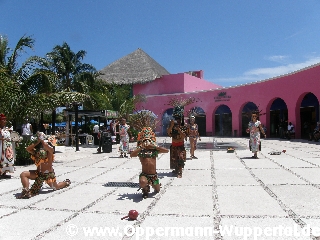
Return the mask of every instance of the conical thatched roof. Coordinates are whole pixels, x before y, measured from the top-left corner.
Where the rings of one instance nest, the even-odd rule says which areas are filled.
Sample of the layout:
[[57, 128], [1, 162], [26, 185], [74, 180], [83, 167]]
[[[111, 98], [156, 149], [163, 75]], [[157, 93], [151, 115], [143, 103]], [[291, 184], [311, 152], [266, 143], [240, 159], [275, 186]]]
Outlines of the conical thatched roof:
[[104, 68], [99, 72], [103, 74], [100, 77], [108, 82], [118, 84], [127, 84], [144, 83], [149, 82], [161, 77], [161, 76], [170, 74], [167, 70], [158, 63], [141, 49], [139, 47], [137, 50], [114, 62]]

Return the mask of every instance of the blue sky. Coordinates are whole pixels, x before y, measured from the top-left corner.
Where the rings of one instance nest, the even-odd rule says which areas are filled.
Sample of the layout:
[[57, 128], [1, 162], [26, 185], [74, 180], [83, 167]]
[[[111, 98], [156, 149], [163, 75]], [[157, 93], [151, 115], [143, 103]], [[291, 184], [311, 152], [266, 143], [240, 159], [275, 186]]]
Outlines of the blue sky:
[[22, 56], [22, 60], [33, 55], [43, 56], [52, 50], [54, 46], [67, 42], [73, 51], [85, 50], [87, 54], [83, 62], [92, 64], [98, 71], [116, 60], [134, 51], [138, 48], [142, 49], [164, 67], [172, 74], [196, 70], [204, 70], [204, 79], [226, 87], [261, 80], [292, 72], [311, 65], [320, 62], [320, 0], [314, 0], [150, 0], [30, 0], [0, 0], [0, 34], [8, 36], [10, 45], [14, 47], [20, 37], [24, 35], [32, 36], [35, 40], [35, 46], [34, 51], [29, 51]]

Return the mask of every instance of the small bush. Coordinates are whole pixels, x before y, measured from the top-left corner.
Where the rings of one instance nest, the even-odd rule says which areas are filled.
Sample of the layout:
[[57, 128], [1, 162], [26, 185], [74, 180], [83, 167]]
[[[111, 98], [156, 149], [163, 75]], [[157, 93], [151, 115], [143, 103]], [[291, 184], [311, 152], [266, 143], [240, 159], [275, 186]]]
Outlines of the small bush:
[[29, 140], [22, 140], [22, 141], [17, 143], [15, 148], [16, 154], [15, 164], [13, 165], [20, 166], [29, 165], [33, 164], [33, 162], [30, 157], [30, 152], [29, 154], [26, 150], [26, 146], [27, 148], [32, 142]]

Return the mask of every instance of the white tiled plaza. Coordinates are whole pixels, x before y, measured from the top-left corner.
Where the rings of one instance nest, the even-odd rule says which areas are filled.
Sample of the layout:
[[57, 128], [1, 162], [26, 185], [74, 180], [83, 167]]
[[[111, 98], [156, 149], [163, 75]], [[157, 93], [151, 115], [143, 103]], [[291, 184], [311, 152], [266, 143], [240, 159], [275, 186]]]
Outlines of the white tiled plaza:
[[[169, 168], [169, 153], [160, 155], [157, 162], [158, 172], [162, 186], [160, 194], [150, 193], [148, 199], [142, 199], [138, 186], [138, 179], [141, 169], [139, 158], [118, 158], [117, 145], [113, 145], [112, 153], [96, 153], [96, 147], [82, 147], [76, 152], [74, 147], [57, 146], [54, 166], [58, 182], [68, 178], [73, 182], [69, 188], [53, 191], [45, 186], [39, 195], [29, 199], [15, 199], [21, 191], [19, 175], [24, 170], [35, 169], [35, 165], [25, 166], [17, 166], [12, 178], [0, 180], [0, 239], [115, 239], [271, 239], [317, 239], [320, 233], [320, 143], [297, 139], [289, 141], [277, 139], [262, 139], [262, 150], [258, 155], [260, 159], [252, 159], [247, 138], [216, 138], [219, 146], [213, 147], [213, 137], [203, 137], [196, 152], [197, 159], [191, 160], [188, 153], [182, 179], [176, 178]], [[137, 210], [139, 214], [138, 220], [120, 219], [128, 214], [129, 210]], [[158, 144], [168, 147], [170, 139], [165, 137], [158, 137]], [[235, 147], [235, 153], [227, 153], [227, 147]], [[272, 155], [271, 152], [281, 152], [281, 155]], [[136, 145], [131, 143], [131, 149]]]

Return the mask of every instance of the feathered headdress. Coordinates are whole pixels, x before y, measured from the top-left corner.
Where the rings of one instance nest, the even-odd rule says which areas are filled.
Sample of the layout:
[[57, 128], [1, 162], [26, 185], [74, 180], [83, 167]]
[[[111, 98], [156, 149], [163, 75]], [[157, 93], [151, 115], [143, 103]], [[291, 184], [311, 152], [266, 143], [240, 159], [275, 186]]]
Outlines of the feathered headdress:
[[130, 122], [131, 126], [139, 131], [138, 136], [137, 142], [137, 146], [141, 145], [142, 142], [146, 140], [150, 141], [154, 145], [156, 145], [156, 137], [154, 132], [152, 132], [156, 129], [158, 122], [159, 124], [159, 120], [157, 120], [158, 117], [152, 111], [148, 110], [140, 110], [131, 115], [130, 120]]
[[173, 98], [169, 101], [169, 105], [173, 106], [174, 107], [173, 112], [173, 117], [178, 118], [183, 118], [184, 114], [184, 107], [197, 101], [196, 100], [194, 97], [190, 97], [185, 99], [179, 98]]
[[190, 118], [188, 119], [194, 118], [198, 115], [199, 115], [198, 109], [195, 107], [193, 108], [191, 108], [191, 109], [187, 111], [187, 116]]
[[160, 121], [156, 119], [159, 117], [152, 112], [153, 111], [147, 110], [139, 110], [141, 111], [134, 112], [130, 117], [130, 124], [131, 126], [139, 131], [140, 131], [145, 127], [149, 127], [153, 130], [156, 129], [157, 125], [159, 122]]

